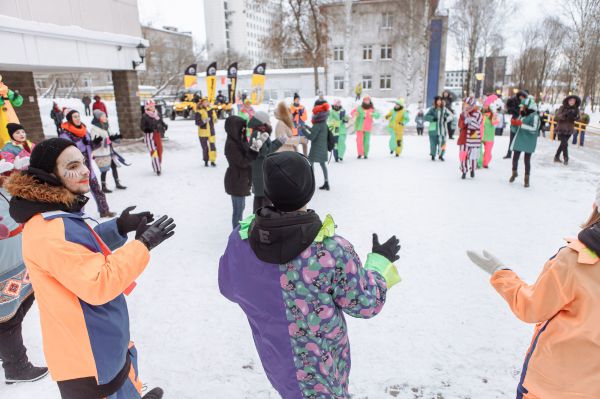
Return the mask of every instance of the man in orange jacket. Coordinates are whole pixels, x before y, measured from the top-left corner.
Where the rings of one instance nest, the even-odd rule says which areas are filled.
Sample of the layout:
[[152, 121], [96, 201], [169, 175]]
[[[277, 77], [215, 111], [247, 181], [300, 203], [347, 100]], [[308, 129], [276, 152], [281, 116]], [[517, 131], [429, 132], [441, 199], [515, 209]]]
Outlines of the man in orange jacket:
[[[124, 294], [133, 288], [134, 280], [145, 270], [150, 258], [149, 251], [174, 234], [173, 220], [164, 216], [152, 225], [153, 217], [149, 212], [131, 214], [132, 207], [126, 209], [119, 218], [98, 225], [93, 229], [85, 222], [90, 219], [82, 212], [88, 197], [90, 172], [86, 166], [84, 156], [69, 140], [54, 138], [40, 143], [31, 154], [28, 171], [12, 174], [5, 186], [11, 195], [10, 213], [14, 220], [23, 224], [23, 257], [39, 306], [45, 356], [51, 376], [57, 383], [63, 399], [140, 399], [142, 385], [138, 377], [136, 349], [130, 341], [128, 312]], [[161, 399], [163, 390], [155, 388], [143, 397], [147, 399]], [[136, 231], [136, 240], [127, 243], [127, 234]]]
[[526, 356], [517, 393], [517, 399], [600, 399], [600, 211], [600, 186], [598, 188], [592, 214], [577, 239], [568, 239], [566, 246], [547, 262], [535, 285], [528, 285], [519, 278], [516, 273], [504, 266], [502, 262], [486, 251], [481, 255], [468, 251], [468, 255], [473, 262], [491, 275], [491, 283], [500, 295], [506, 300], [514, 314], [525, 323], [537, 323], [533, 340]]

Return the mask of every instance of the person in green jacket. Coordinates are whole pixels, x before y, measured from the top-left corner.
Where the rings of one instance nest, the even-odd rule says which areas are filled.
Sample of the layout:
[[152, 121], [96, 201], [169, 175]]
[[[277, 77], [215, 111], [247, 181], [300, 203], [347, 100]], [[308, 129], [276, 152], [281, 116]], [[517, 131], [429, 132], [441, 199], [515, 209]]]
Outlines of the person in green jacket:
[[345, 111], [342, 106], [341, 100], [337, 99], [334, 103], [330, 112], [327, 123], [335, 138], [335, 146], [333, 151], [335, 162], [343, 161], [346, 149], [346, 141], [347, 133], [345, 124], [348, 123], [349, 119]]
[[409, 114], [408, 110], [404, 109], [405, 103], [405, 99], [401, 98], [396, 101], [393, 109], [389, 111], [385, 118], [389, 121], [388, 125], [388, 129], [390, 136], [390, 140], [389, 144], [390, 148], [390, 154], [395, 153], [398, 158], [402, 152], [403, 146], [404, 127], [409, 121]]
[[317, 100], [313, 108], [312, 127], [304, 126], [304, 135], [311, 141], [311, 146], [308, 158], [311, 164], [319, 163], [323, 172], [324, 178], [324, 185], [318, 188], [321, 190], [325, 190], [329, 191], [330, 187], [328, 179], [328, 172], [326, 164], [328, 160], [328, 129], [327, 122], [329, 117], [330, 105], [324, 100]]
[[519, 118], [511, 120], [511, 125], [516, 127], [516, 135], [511, 147], [513, 153], [512, 166], [512, 175], [510, 179], [511, 184], [515, 181], [518, 175], [518, 165], [521, 152], [525, 153], [524, 157], [525, 167], [525, 172], [524, 187], [530, 187], [531, 157], [536, 149], [539, 132], [540, 120], [534, 97], [530, 95], [522, 101]]
[[354, 119], [354, 126], [357, 137], [357, 145], [358, 159], [362, 158], [367, 159], [369, 154], [371, 133], [373, 126], [375, 120], [380, 118], [380, 113], [375, 109], [370, 96], [366, 95], [364, 98], [362, 104], [352, 111], [352, 116]]
[[433, 105], [427, 112], [425, 116], [425, 121], [429, 122], [430, 155], [433, 162], [435, 160], [437, 155], [441, 161], [445, 161], [444, 157], [446, 148], [447, 124], [453, 119], [452, 113], [445, 107], [442, 97], [436, 96], [434, 99]]

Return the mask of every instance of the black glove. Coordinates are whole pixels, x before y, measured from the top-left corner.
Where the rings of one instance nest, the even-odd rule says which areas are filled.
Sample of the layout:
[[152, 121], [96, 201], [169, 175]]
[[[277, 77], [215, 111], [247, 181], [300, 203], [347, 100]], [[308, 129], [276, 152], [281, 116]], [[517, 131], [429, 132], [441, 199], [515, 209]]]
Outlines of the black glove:
[[438, 120], [437, 116], [434, 116], [432, 119], [433, 122], [437, 122]]
[[387, 241], [383, 244], [380, 244], [378, 238], [377, 234], [373, 234], [373, 245], [372, 252], [381, 255], [387, 259], [392, 263], [396, 261], [400, 258], [398, 254], [401, 247], [397, 238], [393, 236]]
[[82, 143], [87, 146], [88, 145], [90, 145], [90, 141], [89, 141], [87, 136], [84, 136], [82, 139]]
[[121, 134], [117, 134], [109, 136], [111, 141], [117, 141], [122, 139], [123, 138]]
[[98, 146], [102, 143], [103, 139], [103, 138], [99, 136], [95, 138], [94, 138], [92, 142], [93, 146]]
[[174, 230], [176, 226], [172, 218], [169, 218], [165, 215], [151, 225], [148, 225], [146, 218], [143, 218], [138, 227], [136, 233], [136, 239], [142, 242], [146, 246], [148, 250], [151, 250], [175, 234]]
[[120, 216], [116, 220], [118, 230], [121, 235], [124, 236], [131, 232], [136, 231], [142, 221], [142, 220], [146, 220], [146, 224], [154, 221], [154, 217], [152, 213], [148, 212], [149, 211], [133, 214], [129, 213], [137, 207], [135, 206], [130, 206], [124, 210]]

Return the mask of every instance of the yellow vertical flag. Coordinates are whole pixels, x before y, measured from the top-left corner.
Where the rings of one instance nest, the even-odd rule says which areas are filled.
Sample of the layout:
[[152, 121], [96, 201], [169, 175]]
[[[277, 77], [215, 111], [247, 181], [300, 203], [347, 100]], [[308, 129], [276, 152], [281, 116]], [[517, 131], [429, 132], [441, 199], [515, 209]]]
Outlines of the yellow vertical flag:
[[197, 64], [192, 64], [188, 66], [184, 72], [184, 88], [187, 89], [197, 84]]
[[206, 76], [207, 94], [208, 100], [210, 104], [214, 103], [215, 98], [216, 94], [216, 82], [217, 66], [217, 62], [212, 62], [208, 67], [206, 71]]
[[251, 95], [252, 104], [257, 105], [261, 104], [264, 98], [264, 89], [266, 77], [265, 78], [266, 67], [266, 63], [259, 63], [254, 69], [251, 81], [252, 90]]

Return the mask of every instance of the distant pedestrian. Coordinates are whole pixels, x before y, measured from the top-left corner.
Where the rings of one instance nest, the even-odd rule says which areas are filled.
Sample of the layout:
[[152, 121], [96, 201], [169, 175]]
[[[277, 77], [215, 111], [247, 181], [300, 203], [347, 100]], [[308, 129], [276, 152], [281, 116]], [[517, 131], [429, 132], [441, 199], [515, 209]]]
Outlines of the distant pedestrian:
[[560, 141], [560, 144], [555, 156], [554, 162], [561, 162], [560, 156], [563, 155], [564, 159], [564, 165], [568, 165], [569, 157], [568, 150], [569, 140], [575, 130], [575, 121], [579, 120], [580, 116], [579, 108], [581, 104], [581, 100], [578, 96], [572, 95], [565, 98], [562, 105], [556, 113], [557, 128], [556, 128], [558, 137]]
[[84, 106], [85, 114], [86, 116], [90, 116], [91, 114], [90, 106], [91, 104], [91, 99], [89, 95], [84, 95], [82, 98], [82, 102]]
[[97, 110], [98, 109], [105, 113], [108, 116], [107, 108], [104, 102], [102, 102], [101, 97], [97, 95], [93, 97], [95, 98], [94, 99], [93, 110]]

